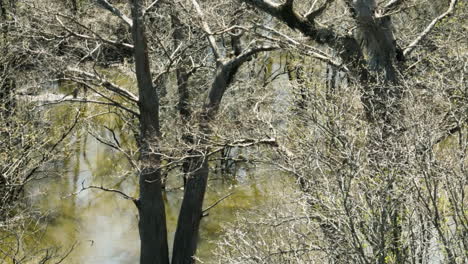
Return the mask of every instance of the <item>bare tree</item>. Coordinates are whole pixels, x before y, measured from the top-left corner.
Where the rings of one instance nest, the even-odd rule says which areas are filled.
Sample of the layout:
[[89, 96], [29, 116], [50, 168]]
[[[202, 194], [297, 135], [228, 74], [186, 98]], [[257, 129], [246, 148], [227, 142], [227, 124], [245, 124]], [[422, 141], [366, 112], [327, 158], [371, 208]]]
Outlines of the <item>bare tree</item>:
[[[203, 202], [208, 180], [208, 157], [221, 149], [211, 149], [211, 143], [209, 139], [212, 135], [210, 124], [215, 118], [226, 90], [231, 85], [240, 66], [257, 53], [277, 49], [278, 45], [268, 45], [256, 42], [247, 48], [236, 46], [234, 57], [222, 55], [221, 49], [204, 15], [202, 8], [197, 1], [175, 4], [162, 1], [154, 1], [144, 8], [143, 1], [131, 1], [131, 19], [117, 7], [107, 1], [98, 1], [100, 5], [112, 13], [132, 31], [132, 44], [124, 44], [125, 48], [133, 50], [136, 77], [138, 88], [138, 95], [106, 80], [103, 76], [74, 67], [68, 68], [63, 79], [71, 80], [83, 85], [97, 94], [103, 100], [91, 100], [83, 98], [61, 100], [67, 102], [95, 103], [114, 106], [137, 118], [139, 129], [135, 133], [139, 151], [139, 182], [140, 195], [139, 199], [133, 199], [139, 211], [139, 224], [141, 243], [141, 263], [169, 263], [164, 204], [162, 196], [161, 156], [176, 163], [187, 165], [187, 173], [183, 199], [173, 247], [172, 263], [193, 263], [198, 241], [198, 231], [203, 212]], [[174, 68], [178, 81], [180, 118], [187, 124], [194, 125], [190, 132], [191, 139], [185, 138], [185, 143], [191, 147], [182, 153], [182, 158], [168, 158], [162, 147], [173, 143], [164, 143], [160, 126], [161, 121], [160, 102], [168, 84], [167, 79]], [[192, 19], [190, 27], [204, 37], [213, 54], [213, 60], [206, 63], [215, 65], [214, 75], [203, 73], [202, 77], [210, 87], [204, 102], [194, 102], [201, 109], [193, 111], [188, 106], [188, 85], [191, 77], [204, 61], [188, 64], [187, 58], [180, 57], [186, 52], [183, 47], [187, 41], [189, 47], [198, 45], [192, 43], [189, 35], [183, 32], [182, 14]], [[73, 17], [57, 14], [56, 19], [60, 27], [76, 39], [95, 40], [119, 47], [123, 45], [94, 31]], [[174, 28], [172, 35], [148, 35], [147, 28], [158, 22], [158, 17], [152, 15], [163, 9], [166, 17], [171, 15]], [[157, 67], [150, 66], [152, 52], [162, 55], [163, 59], [156, 61]], [[125, 103], [120, 102], [105, 94], [114, 94], [123, 99]], [[174, 45], [170, 48], [163, 39], [167, 37]], [[87, 33], [78, 32], [77, 27], [85, 30]], [[73, 26], [67, 25], [63, 20], [71, 22]], [[99, 88], [93, 86], [103, 86], [105, 93]], [[189, 11], [188, 6], [195, 8], [193, 12]], [[256, 144], [255, 139], [246, 145]], [[272, 140], [265, 140], [264, 143], [271, 144]], [[150, 39], [157, 44], [149, 45]], [[162, 25], [158, 30], [165, 29]], [[170, 8], [174, 9], [169, 13]]]
[[[466, 51], [459, 53], [459, 48], [467, 42], [460, 38], [448, 38], [449, 35], [460, 36], [465, 33], [457, 24], [463, 20], [464, 6], [456, 1], [449, 1], [440, 15], [423, 19], [426, 24], [411, 20], [415, 11], [407, 1], [389, 1], [385, 3], [372, 1], [314, 1], [315, 5], [297, 1], [289, 1], [279, 4], [269, 1], [243, 1], [256, 7], [317, 43], [308, 49], [318, 48], [336, 55], [326, 62], [345, 72], [348, 79], [330, 93], [322, 76], [314, 74], [312, 69], [306, 69], [309, 78], [292, 79], [293, 89], [302, 89], [305, 82], [309, 94], [308, 107], [297, 110], [302, 114], [290, 116], [287, 133], [277, 132], [284, 137], [278, 151], [283, 160], [279, 167], [297, 177], [304, 195], [293, 203], [299, 207], [298, 212], [281, 211], [269, 214], [259, 222], [245, 220], [250, 225], [266, 224], [265, 229], [260, 229], [252, 237], [241, 231], [232, 232], [221, 257], [224, 263], [412, 263], [428, 263], [442, 258], [445, 263], [464, 263], [467, 258], [464, 249], [465, 220], [455, 219], [462, 215], [456, 205], [460, 203], [465, 192], [450, 183], [466, 187], [465, 170], [461, 165], [466, 158], [466, 107], [458, 103], [467, 101], [463, 67]], [[282, 41], [298, 47], [300, 36], [277, 25], [275, 28], [265, 27]], [[441, 207], [441, 200], [448, 201], [450, 196], [455, 197], [448, 207]], [[279, 234], [273, 238], [265, 235], [277, 230]], [[309, 60], [310, 68], [316, 66], [317, 60]], [[350, 27], [336, 24], [337, 19]], [[439, 143], [458, 142], [443, 146]], [[331, 62], [337, 59], [341, 60], [337, 65]], [[455, 7], [461, 8], [455, 15]], [[453, 68], [450, 73], [443, 69]]]

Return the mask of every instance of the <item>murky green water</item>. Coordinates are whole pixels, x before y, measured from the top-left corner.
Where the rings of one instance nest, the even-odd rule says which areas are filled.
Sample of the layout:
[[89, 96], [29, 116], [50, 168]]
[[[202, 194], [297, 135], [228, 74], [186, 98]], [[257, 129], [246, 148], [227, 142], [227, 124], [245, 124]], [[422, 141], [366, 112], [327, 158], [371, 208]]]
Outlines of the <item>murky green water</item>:
[[[48, 173], [49, 177], [39, 180], [29, 185], [28, 195], [33, 203], [40, 207], [43, 212], [48, 212], [47, 229], [44, 236], [40, 238], [44, 247], [60, 245], [63, 250], [75, 247], [64, 263], [137, 263], [139, 256], [139, 244], [137, 211], [133, 203], [114, 193], [104, 192], [100, 190], [82, 190], [82, 188], [91, 185], [120, 190], [133, 197], [137, 197], [137, 177], [133, 172], [125, 156], [118, 151], [99, 142], [89, 132], [91, 127], [80, 125], [69, 141], [70, 151], [68, 157], [50, 165], [48, 169], [56, 173]], [[208, 264], [213, 259], [212, 250], [223, 231], [222, 226], [235, 220], [245, 210], [259, 206], [271, 196], [284, 191], [285, 182], [289, 181], [283, 174], [265, 166], [240, 166], [236, 170], [238, 176], [213, 174], [211, 176], [205, 203], [205, 208], [230, 193], [234, 193], [209, 211], [209, 215], [202, 220], [198, 256]], [[72, 119], [79, 108], [91, 124], [104, 124], [109, 127], [116, 128], [117, 136], [123, 144], [133, 144], [132, 139], [119, 131], [123, 124], [112, 114], [104, 114], [106, 109], [85, 105], [54, 106], [46, 115], [51, 122], [55, 122], [57, 126], [64, 125]], [[181, 175], [169, 175], [168, 190], [165, 195], [169, 242], [171, 248], [183, 191], [174, 187], [182, 186]], [[112, 138], [111, 132], [96, 125], [91, 132], [103, 138]]]
[[[80, 192], [82, 185], [86, 186], [90, 184], [122, 190], [128, 194], [136, 194], [137, 179], [134, 175], [125, 175], [123, 166], [118, 166], [123, 162], [122, 157], [88, 136], [81, 151], [77, 151], [76, 159], [64, 162], [64, 175], [60, 178], [45, 179], [37, 186], [33, 188], [35, 193], [43, 193], [37, 196], [43, 210], [50, 211], [50, 222], [44, 239], [44, 243], [69, 247], [77, 242], [77, 246], [66, 263], [136, 263], [138, 259], [139, 243], [137, 224], [137, 211], [132, 203], [119, 197], [118, 195], [97, 190], [88, 190]], [[241, 169], [243, 178], [239, 180], [226, 179], [221, 175], [212, 175], [209, 188], [205, 202], [205, 208], [227, 194], [234, 193], [230, 197], [224, 200], [210, 211], [209, 216], [205, 217], [201, 226], [199, 254], [200, 258], [209, 260], [217, 238], [222, 234], [222, 225], [235, 220], [236, 214], [260, 204], [277, 190], [281, 188], [280, 175], [275, 175], [270, 171], [264, 168]], [[165, 193], [169, 238], [171, 244], [175, 230], [183, 190], [174, 190]]]

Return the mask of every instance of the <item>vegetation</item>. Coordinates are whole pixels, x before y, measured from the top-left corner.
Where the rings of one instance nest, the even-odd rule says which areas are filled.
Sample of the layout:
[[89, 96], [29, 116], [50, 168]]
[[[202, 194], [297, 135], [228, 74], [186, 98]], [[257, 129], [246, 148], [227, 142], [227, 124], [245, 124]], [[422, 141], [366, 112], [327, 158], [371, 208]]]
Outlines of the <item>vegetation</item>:
[[[210, 179], [221, 166], [225, 178], [232, 164], [251, 163], [268, 167], [289, 178], [288, 193], [280, 193], [268, 203], [260, 203], [255, 213], [245, 212], [234, 222], [227, 224], [218, 244], [216, 258], [204, 261], [227, 263], [462, 263], [468, 262], [467, 146], [468, 94], [466, 78], [467, 45], [466, 2], [456, 0], [433, 2], [418, 0], [317, 0], [313, 1], [229, 0], [218, 1], [198, 0], [132, 0], [10, 1], [0, 0], [2, 38], [1, 42], [0, 117], [2, 121], [0, 144], [0, 205], [3, 233], [18, 234], [31, 229], [31, 224], [16, 219], [41, 219], [42, 213], [28, 217], [37, 207], [27, 199], [27, 189], [35, 179], [52, 175], [50, 165], [62, 161], [80, 132], [89, 134], [102, 144], [125, 157], [130, 177], [138, 176], [137, 196], [115, 186], [81, 184], [80, 192], [94, 189], [115, 194], [133, 202], [138, 213], [140, 241], [140, 263], [195, 263], [202, 219], [211, 222], [208, 212], [230, 195], [225, 196], [211, 206], [203, 205]], [[30, 243], [23, 235], [4, 239], [3, 256], [5, 262], [67, 263], [67, 251], [38, 251], [25, 258], [26, 250], [13, 250], [15, 244]], [[179, 179], [183, 187], [183, 195], [172, 246], [168, 232], [166, 195]], [[34, 226], [41, 228], [48, 222], [39, 220]]]

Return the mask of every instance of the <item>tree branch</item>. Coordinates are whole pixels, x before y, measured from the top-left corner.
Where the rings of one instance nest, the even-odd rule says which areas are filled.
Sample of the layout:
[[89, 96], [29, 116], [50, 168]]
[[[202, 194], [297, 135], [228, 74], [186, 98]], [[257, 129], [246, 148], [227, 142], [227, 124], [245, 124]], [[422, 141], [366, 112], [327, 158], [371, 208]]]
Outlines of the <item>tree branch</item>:
[[267, 30], [276, 35], [280, 37], [285, 39], [285, 41], [275, 38], [269, 36], [261, 35], [261, 37], [277, 43], [284, 43], [284, 45], [287, 45], [297, 49], [302, 53], [306, 55], [311, 56], [315, 58], [330, 64], [347, 72], [350, 70], [346, 66], [332, 59], [333, 57], [316, 48], [300, 42], [295, 40], [292, 38], [272, 28], [260, 24], [256, 24], [261, 28]]
[[330, 4], [334, 2], [336, 0], [327, 0], [321, 7], [314, 11], [310, 10], [305, 16], [305, 18], [309, 21], [313, 21], [319, 16], [328, 8]]
[[74, 68], [68, 68], [67, 71], [76, 73], [83, 76], [99, 81], [102, 86], [108, 90], [113, 92], [135, 103], [138, 103], [138, 97], [129, 91], [109, 81], [104, 79], [97, 75]]
[[131, 19], [124, 14], [118, 9], [111, 4], [106, 0], [96, 0], [102, 7], [109, 11], [113, 14], [117, 16], [131, 28], [133, 25], [133, 23]]
[[404, 49], [403, 54], [405, 56], [409, 55], [424, 38], [430, 33], [437, 23], [446, 17], [452, 14], [455, 6], [458, 1], [459, 0], [451, 0], [450, 5], [446, 12], [445, 12], [433, 20], [425, 29], [425, 30], [421, 32], [419, 36]]
[[238, 56], [231, 59], [226, 62], [219, 61], [218, 66], [218, 70], [215, 77], [210, 89], [208, 96], [208, 100], [205, 106], [205, 118], [210, 119], [214, 118], [219, 108], [220, 103], [223, 97], [225, 92], [231, 83], [240, 66], [245, 62], [253, 55], [259, 52], [264, 51], [274, 50], [279, 48], [279, 46], [260, 46], [255, 48], [249, 49], [245, 51]]
[[336, 33], [331, 29], [323, 27], [318, 27], [310, 15], [308, 19], [297, 13], [293, 9], [292, 5], [284, 4], [277, 4], [273, 3], [269, 0], [241, 0], [246, 3], [252, 5], [276, 18], [295, 30], [299, 30], [302, 34], [320, 44], [327, 45], [335, 50], [341, 58], [343, 63], [354, 65], [352, 73], [359, 78], [363, 78], [368, 75], [368, 70], [362, 63], [363, 59], [363, 55], [356, 39], [348, 35], [340, 35]]
[[114, 139], [114, 141], [118, 144], [116, 145], [111, 143], [101, 138], [97, 135], [93, 134], [92, 132], [88, 131], [88, 135], [89, 134], [99, 142], [120, 152], [125, 155], [129, 163], [134, 169], [138, 170], [138, 166], [135, 161], [134, 158], [123, 149], [121, 147], [115, 135], [114, 131], [104, 126], [106, 129], [112, 132]]
[[264, 46], [259, 46], [252, 48], [248, 49], [244, 51], [236, 57], [233, 58], [227, 62], [227, 64], [231, 64], [235, 66], [240, 65], [247, 61], [249, 59], [254, 55], [260, 52], [269, 51], [275, 50], [281, 48], [277, 45], [262, 45]]
[[[324, 28], [318, 28], [315, 24], [313, 20], [309, 20], [301, 15], [295, 12], [293, 8], [292, 2], [287, 2], [283, 4], [275, 4], [268, 0], [241, 0], [248, 4], [252, 5], [276, 18], [289, 26], [291, 29], [298, 30], [308, 37], [314, 40], [320, 44], [331, 44], [336, 41], [337, 35], [332, 31], [328, 29]], [[313, 18], [309, 15], [309, 19]]]
[[390, 0], [383, 8], [382, 13], [388, 13], [388, 12], [397, 8], [407, 0]]
[[147, 7], [146, 8], [143, 12], [143, 18], [147, 13], [147, 12], [151, 11], [151, 9], [157, 5], [160, 1], [161, 0], [156, 0], [154, 1]]
[[213, 52], [216, 59], [218, 60], [222, 59], [214, 37], [212, 32], [207, 22], [205, 21], [203, 12], [200, 7], [197, 1], [198, 0], [192, 0], [193, 6], [194, 4], [195, 9], [199, 16], [201, 20], [203, 29], [207, 35], [207, 38], [211, 47]]
[[[88, 27], [82, 24], [73, 18], [70, 17], [62, 14], [56, 14], [56, 19], [63, 28], [73, 36], [84, 39], [95, 40], [100, 40], [105, 43], [110, 44], [115, 46], [127, 48], [133, 50], [133, 45], [132, 45], [128, 43], [119, 42], [111, 40], [104, 38]], [[72, 30], [64, 25], [62, 21], [58, 18], [58, 16], [66, 18], [70, 20], [74, 23], [90, 32], [96, 36], [97, 37], [94, 37], [82, 34], [77, 33]]]
[[65, 98], [64, 99], [44, 102], [41, 106], [59, 104], [66, 102], [75, 103], [90, 103], [103, 105], [114, 106], [126, 111], [132, 114], [137, 117], [140, 115], [136, 112], [120, 104], [113, 102], [106, 102], [95, 100], [84, 99], [70, 98], [69, 99]]
[[91, 185], [86, 187], [84, 186], [84, 182], [83, 180], [81, 190], [77, 192], [72, 194], [73, 195], [75, 195], [82, 192], [83, 191], [91, 189], [96, 189], [101, 190], [107, 192], [115, 193], [119, 195], [123, 198], [127, 200], [130, 200], [137, 204], [138, 200], [135, 198], [128, 195], [121, 191], [116, 189], [112, 189], [106, 188], [102, 186], [95, 186]]
[[224, 196], [211, 205], [205, 209], [202, 210], [202, 217], [209, 215], [206, 213], [211, 209], [217, 205], [221, 202], [234, 194], [234, 192], [232, 192]]

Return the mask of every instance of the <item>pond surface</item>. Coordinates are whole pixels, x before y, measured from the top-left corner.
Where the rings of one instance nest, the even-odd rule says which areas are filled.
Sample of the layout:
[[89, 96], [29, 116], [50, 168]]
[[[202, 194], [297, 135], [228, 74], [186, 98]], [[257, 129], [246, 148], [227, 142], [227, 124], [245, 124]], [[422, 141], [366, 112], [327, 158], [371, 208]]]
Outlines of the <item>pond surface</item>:
[[[89, 133], [89, 127], [78, 128], [70, 140], [70, 153], [66, 158], [48, 166], [49, 175], [29, 185], [28, 196], [44, 212], [48, 213], [47, 221], [48, 225], [44, 236], [40, 238], [43, 246], [59, 246], [65, 251], [74, 246], [74, 249], [64, 263], [138, 263], [139, 254], [138, 218], [136, 209], [131, 201], [124, 199], [117, 194], [94, 189], [81, 190], [85, 187], [91, 185], [120, 190], [133, 197], [138, 197], [138, 178], [132, 171], [126, 158], [122, 153], [101, 143]], [[243, 211], [256, 207], [267, 201], [269, 197], [285, 191], [284, 187], [290, 180], [282, 173], [265, 166], [244, 165], [240, 164], [234, 170], [237, 175], [214, 173], [210, 174], [210, 180], [204, 206], [206, 208], [228, 194], [232, 194], [209, 211], [209, 215], [204, 218], [201, 224], [199, 249], [197, 256], [208, 264], [213, 258], [213, 250], [222, 233], [223, 225], [234, 222]], [[169, 246], [171, 248], [181, 201], [183, 195], [181, 174], [173, 173], [168, 177], [168, 189], [165, 193]], [[72, 116], [70, 106], [59, 106], [51, 111], [50, 118], [57, 118], [58, 123], [68, 114]], [[108, 130], [94, 128], [93, 135], [108, 139], [112, 136]], [[127, 141], [123, 135], [117, 134], [121, 141]]]
[[[123, 263], [139, 263], [139, 242], [137, 209], [131, 201], [123, 199], [120, 195], [95, 189], [82, 190], [90, 185], [119, 190], [133, 197], [138, 197], [138, 179], [124, 154], [98, 141], [95, 136], [104, 139], [112, 139], [114, 135], [102, 125], [113, 128], [120, 143], [130, 149], [134, 139], [121, 129], [125, 124], [108, 109], [88, 104], [62, 104], [42, 109], [46, 122], [52, 122], [53, 127], [68, 127], [78, 111], [86, 121], [77, 126], [67, 142], [68, 150], [66, 157], [48, 165], [45, 171], [46, 178], [41, 175], [27, 186], [27, 194], [31, 202], [48, 215], [46, 219], [47, 227], [44, 233], [39, 238], [43, 247], [60, 247], [63, 253], [74, 248], [64, 263], [110, 264]], [[197, 255], [204, 263], [214, 262], [213, 250], [223, 233], [223, 226], [232, 223], [250, 209], [268, 204], [269, 198], [285, 192], [292, 192], [292, 179], [268, 165], [238, 164], [232, 171], [236, 175], [230, 174], [223, 175], [212, 168], [204, 204], [205, 209], [227, 195], [232, 194], [211, 209], [208, 216], [203, 218], [200, 229], [200, 240]], [[168, 191], [164, 192], [169, 245], [171, 251], [178, 215], [183, 194], [182, 185], [182, 175], [178, 172], [168, 174]], [[52, 84], [35, 100], [41, 103], [52, 95], [61, 99], [65, 96], [70, 97], [76, 87], [72, 83]], [[102, 71], [115, 83], [129, 90], [135, 90], [134, 81], [115, 69], [106, 69]], [[284, 111], [288, 102], [284, 87], [288, 81], [286, 75], [275, 80], [276, 100], [280, 106], [276, 111]], [[279, 63], [269, 62], [271, 74], [280, 71], [283, 66]], [[239, 154], [246, 150], [234, 150]]]

